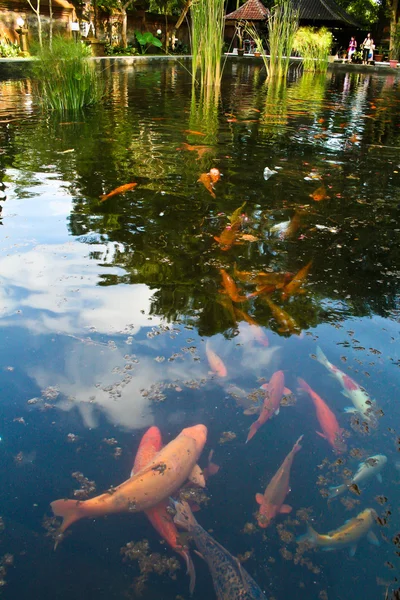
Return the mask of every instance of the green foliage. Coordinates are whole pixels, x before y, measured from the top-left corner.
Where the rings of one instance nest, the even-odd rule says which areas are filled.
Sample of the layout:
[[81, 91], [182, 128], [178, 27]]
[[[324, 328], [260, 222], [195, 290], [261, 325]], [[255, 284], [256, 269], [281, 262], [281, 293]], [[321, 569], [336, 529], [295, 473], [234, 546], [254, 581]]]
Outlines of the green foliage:
[[140, 31], [136, 31], [135, 36], [139, 44], [141, 49], [141, 53], [143, 54], [147, 51], [150, 46], [154, 46], [162, 49], [162, 44], [161, 40], [156, 37], [150, 32], [141, 33]]
[[193, 81], [196, 81], [197, 70], [200, 70], [200, 82], [201, 86], [209, 86], [220, 85], [221, 73], [221, 61], [223, 40], [224, 22], [224, 0], [193, 0], [191, 9], [192, 23], [192, 71]]
[[263, 41], [260, 35], [259, 30], [254, 26], [256, 25], [246, 22], [244, 28], [245, 31], [248, 35], [255, 43], [256, 47], [256, 51], [260, 53], [264, 63], [265, 68], [268, 75], [269, 71], [269, 65], [267, 56], [265, 54], [263, 46]]
[[106, 55], [111, 56], [118, 56], [135, 55], [137, 54], [137, 50], [134, 46], [130, 45], [129, 44], [126, 48], [120, 45], [113, 46], [109, 44], [108, 43], [105, 47], [105, 51]]
[[326, 71], [328, 64], [328, 58], [332, 44], [333, 38], [332, 34], [328, 29], [324, 27], [317, 29], [310, 27], [300, 27], [296, 34], [294, 42], [294, 49], [303, 57], [303, 67], [305, 71]]
[[18, 44], [17, 43], [13, 43], [8, 40], [0, 40], [0, 57], [2, 58], [17, 57], [20, 53], [20, 48]]
[[87, 46], [61, 37], [55, 37], [51, 48], [43, 48], [38, 55], [38, 60], [34, 65], [34, 72], [37, 94], [40, 101], [47, 108], [58, 111], [77, 110], [100, 101], [103, 95], [103, 89], [94, 65], [87, 58], [91, 50]]
[[281, 0], [271, 11], [268, 21], [269, 52], [270, 56], [269, 77], [278, 76], [286, 78], [289, 67], [290, 56], [292, 51], [295, 36], [298, 29], [299, 15], [299, 10], [293, 7], [291, 0]]
[[381, 8], [381, 2], [377, 2], [374, 0], [337, 0], [339, 5], [350, 15], [361, 24], [365, 24], [368, 28], [373, 24], [378, 22]]
[[149, 12], [170, 15], [179, 14], [182, 4], [182, 0], [149, 0]]

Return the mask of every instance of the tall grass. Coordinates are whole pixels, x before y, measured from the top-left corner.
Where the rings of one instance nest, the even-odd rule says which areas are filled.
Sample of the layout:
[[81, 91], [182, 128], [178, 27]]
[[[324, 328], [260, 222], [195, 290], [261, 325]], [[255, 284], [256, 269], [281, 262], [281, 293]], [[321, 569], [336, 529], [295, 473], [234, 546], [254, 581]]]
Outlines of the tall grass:
[[310, 27], [302, 27], [297, 30], [294, 42], [294, 49], [300, 54], [303, 59], [303, 67], [304, 71], [325, 72], [328, 66], [328, 57], [332, 46], [333, 38], [332, 34], [328, 29], [324, 27], [317, 29]]
[[298, 29], [299, 17], [299, 10], [294, 8], [291, 0], [280, 0], [272, 9], [267, 23], [268, 28], [270, 63], [269, 68], [269, 78], [276, 77], [286, 77], [289, 67], [291, 53], [295, 36]]
[[224, 0], [193, 0], [191, 9], [192, 25], [192, 79], [199, 82], [201, 86], [220, 86], [221, 74], [221, 61], [223, 42], [224, 20]]
[[74, 111], [99, 102], [103, 95], [103, 87], [94, 66], [88, 59], [89, 49], [80, 43], [58, 37], [53, 39], [52, 48], [42, 48], [38, 54], [38, 59], [34, 65], [34, 74], [37, 92], [43, 106], [56, 111]]
[[269, 73], [269, 64], [268, 59], [265, 53], [263, 45], [263, 41], [259, 32], [255, 25], [248, 22], [245, 23], [244, 29], [249, 36], [255, 43], [256, 47], [256, 51], [260, 53], [268, 76]]

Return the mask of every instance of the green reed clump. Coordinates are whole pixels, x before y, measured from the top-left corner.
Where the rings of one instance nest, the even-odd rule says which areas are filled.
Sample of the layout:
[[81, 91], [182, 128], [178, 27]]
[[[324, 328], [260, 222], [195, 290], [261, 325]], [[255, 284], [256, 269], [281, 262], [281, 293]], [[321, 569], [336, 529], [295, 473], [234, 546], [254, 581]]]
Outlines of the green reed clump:
[[259, 52], [264, 63], [265, 68], [268, 76], [269, 72], [269, 62], [264, 50], [262, 38], [257, 28], [252, 24], [245, 22], [244, 29], [249, 36], [255, 43], [256, 47], [256, 51]]
[[298, 29], [299, 17], [299, 10], [294, 8], [291, 0], [280, 0], [272, 9], [267, 23], [268, 27], [269, 49], [270, 58], [269, 73], [269, 77], [286, 77], [289, 67], [290, 57], [293, 47], [294, 38]]
[[37, 55], [37, 60], [34, 65], [34, 74], [37, 92], [41, 102], [44, 107], [57, 111], [79, 110], [86, 106], [92, 105], [100, 101], [103, 95], [103, 87], [95, 67], [88, 59], [91, 50], [82, 44], [63, 38], [54, 38], [51, 48], [42, 48]]
[[191, 8], [192, 28], [191, 27], [192, 59], [192, 75], [193, 81], [199, 81], [201, 86], [208, 85], [220, 86], [221, 74], [221, 61], [223, 42], [224, 20], [224, 0], [193, 0]]
[[324, 27], [317, 29], [310, 27], [302, 27], [297, 30], [294, 42], [294, 49], [300, 54], [303, 59], [303, 67], [305, 71], [313, 71], [326, 72], [328, 65], [328, 57], [332, 46], [333, 38], [332, 34], [328, 29]]

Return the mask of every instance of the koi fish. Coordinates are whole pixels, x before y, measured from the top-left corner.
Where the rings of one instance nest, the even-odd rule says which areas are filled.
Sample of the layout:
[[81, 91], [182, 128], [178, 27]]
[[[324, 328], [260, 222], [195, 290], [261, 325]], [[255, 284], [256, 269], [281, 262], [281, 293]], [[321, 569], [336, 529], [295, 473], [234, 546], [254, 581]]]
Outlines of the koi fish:
[[277, 371], [272, 376], [269, 383], [263, 384], [262, 387], [265, 391], [265, 398], [261, 410], [260, 415], [256, 421], [251, 426], [246, 442], [247, 443], [252, 439], [260, 427], [268, 421], [274, 414], [278, 416], [280, 408], [280, 404], [282, 397], [285, 393], [291, 394], [291, 391], [285, 388], [284, 374], [283, 371]]
[[292, 512], [292, 507], [284, 503], [286, 496], [290, 490], [289, 483], [291, 469], [295, 454], [302, 448], [300, 442], [304, 436], [302, 434], [299, 438], [266, 488], [264, 495], [260, 493], [256, 494], [256, 500], [260, 507], [257, 516], [258, 525], [262, 528], [266, 528], [270, 523], [272, 519], [276, 517], [279, 513], [286, 514]]
[[206, 136], [206, 134], [202, 132], [188, 129], [189, 130], [184, 130], [184, 133], [190, 134], [191, 135]]
[[359, 413], [369, 422], [375, 422], [375, 417], [373, 414], [373, 409], [374, 403], [369, 397], [353, 379], [329, 362], [320, 347], [317, 347], [316, 354], [317, 361], [326, 367], [336, 378], [340, 383], [344, 389], [342, 393], [345, 396], [350, 399], [354, 407], [346, 407], [344, 412], [351, 413]]
[[331, 198], [327, 195], [326, 191], [326, 187], [322, 186], [318, 188], [313, 192], [314, 193], [308, 195], [313, 199], [313, 200], [318, 202], [324, 200]]
[[203, 469], [203, 475], [205, 480], [207, 481], [211, 476], [215, 475], [219, 472], [220, 468], [220, 466], [212, 462], [212, 459], [214, 454], [214, 450], [210, 450], [210, 452], [208, 458], [208, 462], [207, 466]]
[[229, 250], [232, 246], [236, 244], [241, 244], [236, 239], [241, 226], [241, 222], [237, 220], [234, 224], [228, 225], [224, 229], [219, 237], [214, 236], [215, 241], [217, 241], [220, 246], [221, 250], [225, 251]]
[[238, 319], [243, 320], [249, 324], [256, 340], [261, 344], [266, 347], [270, 344], [267, 336], [263, 330], [253, 318], [244, 311], [242, 311], [234, 306], [234, 312]]
[[304, 282], [307, 276], [312, 265], [312, 259], [308, 264], [303, 267], [293, 278], [290, 282], [286, 284], [282, 291], [282, 299], [286, 299], [292, 295], [302, 292], [300, 289]]
[[182, 148], [177, 148], [177, 150], [179, 150], [183, 149], [189, 151], [197, 152], [198, 156], [198, 160], [202, 158], [205, 154], [211, 152], [212, 148], [210, 146], [202, 145], [192, 145], [185, 142], [184, 142], [182, 146]]
[[298, 334], [300, 333], [300, 327], [292, 317], [285, 311], [281, 308], [275, 304], [266, 296], [265, 300], [269, 307], [276, 321], [280, 324], [280, 328], [278, 329], [281, 333]]
[[129, 183], [118, 187], [113, 190], [112, 191], [105, 195], [100, 196], [100, 201], [103, 202], [108, 199], [116, 195], [124, 193], [133, 189], [137, 186], [137, 183]]
[[302, 379], [298, 377], [298, 382], [301, 388], [309, 394], [315, 406], [318, 421], [322, 429], [323, 434], [317, 430], [317, 434], [327, 440], [334, 450], [340, 453], [344, 452], [348, 449], [343, 439], [343, 434], [344, 430], [340, 428], [336, 417], [329, 407], [319, 395]]
[[242, 214], [242, 212], [246, 205], [246, 201], [230, 215], [229, 218], [231, 225], [235, 224], [237, 221], [241, 222], [243, 217], [246, 215]]
[[233, 279], [224, 269], [219, 269], [222, 277], [222, 285], [225, 292], [233, 302], [243, 302], [247, 300], [246, 296], [241, 296], [237, 287]]
[[122, 512], [137, 512], [150, 509], [175, 492], [189, 476], [195, 466], [207, 439], [207, 428], [200, 424], [189, 428], [183, 429], [181, 433], [154, 456], [147, 466], [114, 489], [89, 500], [81, 501], [60, 499], [52, 502], [51, 505], [54, 515], [64, 518], [59, 531], [64, 532], [71, 524], [82, 518], [89, 518]]
[[270, 285], [278, 289], [282, 288], [282, 287], [292, 279], [293, 275], [292, 273], [266, 272], [259, 272], [257, 273], [245, 271], [238, 271], [235, 264], [234, 271], [234, 276], [241, 281], [246, 283], [253, 284], [263, 287]]
[[329, 498], [336, 497], [345, 492], [353, 485], [357, 485], [368, 480], [374, 476], [375, 476], [381, 484], [382, 480], [382, 476], [380, 472], [385, 466], [387, 462], [387, 456], [378, 454], [367, 458], [367, 459], [359, 464], [357, 471], [349, 482], [336, 486], [329, 487]]
[[206, 189], [211, 195], [214, 198], [216, 198], [216, 195], [214, 191], [212, 177], [211, 179], [210, 173], [202, 173], [197, 181], [198, 182], [202, 183]]
[[207, 340], [206, 347], [206, 355], [211, 369], [213, 373], [214, 373], [220, 377], [227, 377], [227, 370], [221, 358], [212, 350], [208, 341]]
[[[154, 528], [173, 550], [179, 554], [185, 561], [187, 568], [187, 573], [190, 577], [190, 581], [189, 590], [192, 595], [195, 585], [195, 571], [193, 563], [189, 553], [178, 541], [179, 534], [173, 519], [168, 510], [169, 504], [169, 500], [164, 500], [160, 503], [144, 512]], [[143, 436], [136, 455], [131, 476], [143, 469], [151, 462], [162, 447], [162, 439], [160, 430], [156, 427], [151, 427]]]
[[202, 557], [206, 562], [210, 570], [212, 576], [214, 587], [218, 600], [266, 600], [265, 596], [257, 584], [251, 577], [240, 563], [238, 559], [234, 557], [202, 528], [196, 520], [189, 506], [186, 502], [175, 502], [174, 505], [176, 512], [174, 519], [175, 523], [180, 527], [188, 531]]
[[346, 521], [344, 525], [335, 530], [331, 531], [326, 534], [319, 534], [307, 523], [307, 533], [301, 536], [297, 539], [297, 543], [306, 543], [312, 547], [321, 547], [323, 550], [328, 551], [350, 546], [350, 556], [354, 556], [358, 542], [362, 537], [367, 536], [367, 538], [373, 545], [379, 545], [378, 539], [371, 529], [377, 516], [376, 512], [373, 509], [367, 508], [355, 517]]

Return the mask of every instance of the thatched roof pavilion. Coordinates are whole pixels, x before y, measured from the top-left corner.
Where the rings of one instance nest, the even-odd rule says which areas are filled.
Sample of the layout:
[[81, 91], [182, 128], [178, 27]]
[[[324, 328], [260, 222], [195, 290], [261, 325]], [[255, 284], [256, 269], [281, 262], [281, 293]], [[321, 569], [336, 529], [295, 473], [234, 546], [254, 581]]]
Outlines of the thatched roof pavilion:
[[269, 13], [268, 9], [264, 6], [260, 0], [249, 0], [236, 10], [226, 15], [225, 20], [242, 21], [265, 21]]

